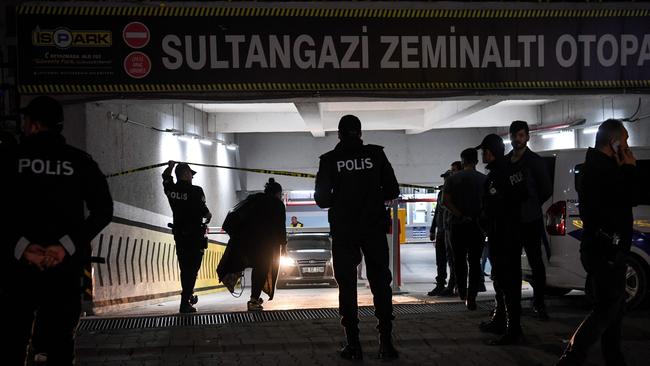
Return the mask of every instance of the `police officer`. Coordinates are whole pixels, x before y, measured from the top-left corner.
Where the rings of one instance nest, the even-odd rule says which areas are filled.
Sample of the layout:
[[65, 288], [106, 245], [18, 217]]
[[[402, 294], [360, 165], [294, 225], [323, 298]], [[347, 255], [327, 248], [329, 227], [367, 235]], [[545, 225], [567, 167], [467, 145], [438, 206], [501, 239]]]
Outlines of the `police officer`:
[[[207, 246], [207, 241], [205, 237], [206, 229], [205, 225], [210, 221], [212, 216], [206, 205], [206, 199], [201, 186], [192, 185], [192, 180], [196, 172], [191, 169], [187, 163], [178, 163], [169, 160], [168, 166], [162, 173], [164, 192], [167, 197], [173, 213], [173, 233], [176, 246], [176, 252], [179, 264], [182, 290], [179, 313], [193, 313], [197, 311], [193, 305], [198, 301], [197, 297], [193, 295], [197, 275], [201, 265], [204, 251]], [[170, 173], [175, 165], [176, 184]]]
[[0, 310], [3, 317], [3, 361], [10, 365], [24, 365], [33, 327], [39, 330], [38, 352], [47, 354], [48, 365], [71, 365], [74, 361], [74, 336], [81, 312], [81, 281], [84, 266], [90, 261], [91, 241], [112, 219], [113, 203], [105, 177], [88, 154], [67, 144], [61, 133], [64, 111], [58, 101], [46, 96], [35, 97], [23, 110], [22, 138], [12, 159], [2, 170], [12, 182], [11, 192], [3, 195], [1, 208], [11, 212], [10, 223], [3, 222], [3, 233], [2, 254], [9, 264], [9, 279]]
[[[587, 273], [587, 286], [592, 288], [594, 300], [592, 312], [587, 316], [574, 333], [567, 348], [558, 365], [583, 365], [590, 347], [600, 339], [602, 352], [606, 365], [626, 365], [621, 349], [621, 325], [625, 307], [626, 267], [625, 258], [630, 252], [633, 224], [633, 216], [632, 207], [636, 205], [636, 199], [640, 190], [635, 158], [627, 145], [628, 132], [619, 120], [611, 119], [600, 124], [596, 137], [595, 148], [589, 148], [586, 157], [577, 186], [580, 216], [583, 222], [584, 231], [580, 250], [582, 263]], [[604, 198], [603, 192], [611, 193]]]
[[520, 215], [521, 227], [521, 243], [532, 271], [532, 285], [534, 293], [533, 306], [534, 313], [540, 320], [547, 320], [548, 316], [545, 305], [544, 299], [546, 283], [546, 274], [542, 254], [542, 238], [545, 234], [544, 230], [543, 215], [541, 205], [552, 196], [552, 184], [548, 170], [542, 158], [528, 148], [527, 144], [530, 138], [528, 124], [524, 121], [513, 121], [509, 128], [511, 143], [513, 149], [506, 157], [510, 163], [517, 166], [516, 168], [523, 170], [526, 175], [527, 189], [527, 199], [523, 202]]
[[328, 216], [333, 243], [333, 262], [335, 277], [339, 286], [339, 312], [342, 317], [341, 322], [345, 330], [347, 342], [340, 355], [346, 359], [359, 360], [363, 357], [359, 339], [357, 299], [357, 268], [363, 252], [367, 269], [367, 276], [373, 296], [380, 338], [379, 357], [383, 359], [395, 359], [399, 356], [392, 343], [392, 294], [390, 285], [392, 278], [389, 266], [389, 250], [386, 237], [386, 214], [384, 202], [399, 197], [399, 187], [392, 168], [381, 147], [374, 145], [364, 145], [361, 139], [361, 122], [356, 116], [346, 115], [341, 118], [338, 127], [338, 134], [340, 141], [333, 150], [321, 156], [319, 168], [316, 179], [315, 194], [316, 203], [322, 208], [329, 208]]
[[515, 344], [521, 341], [522, 333], [520, 324], [521, 304], [521, 247], [518, 239], [520, 235], [518, 230], [520, 219], [519, 215], [522, 202], [526, 197], [526, 184], [523, 172], [510, 165], [504, 156], [504, 147], [502, 138], [495, 134], [488, 134], [476, 149], [482, 149], [482, 160], [489, 172], [485, 181], [481, 219], [481, 225], [488, 236], [493, 283], [495, 289], [496, 307], [490, 320], [481, 324], [480, 329], [487, 332], [500, 333], [506, 333], [489, 344], [498, 345]]

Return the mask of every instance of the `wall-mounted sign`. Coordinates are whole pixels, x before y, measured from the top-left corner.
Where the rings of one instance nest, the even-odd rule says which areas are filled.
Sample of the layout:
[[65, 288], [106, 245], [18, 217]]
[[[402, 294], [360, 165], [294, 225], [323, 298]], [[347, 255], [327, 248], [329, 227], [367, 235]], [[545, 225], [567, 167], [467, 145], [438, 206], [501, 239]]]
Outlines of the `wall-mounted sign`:
[[557, 10], [546, 7], [535, 10], [457, 9], [373, 9], [230, 7], [130, 7], [23, 5], [18, 8], [19, 86], [22, 93], [118, 93], [173, 95], [199, 94], [266, 95], [273, 93], [287, 95], [389, 95], [403, 93], [477, 93], [588, 89], [650, 88], [650, 8], [622, 10], [607, 9]]

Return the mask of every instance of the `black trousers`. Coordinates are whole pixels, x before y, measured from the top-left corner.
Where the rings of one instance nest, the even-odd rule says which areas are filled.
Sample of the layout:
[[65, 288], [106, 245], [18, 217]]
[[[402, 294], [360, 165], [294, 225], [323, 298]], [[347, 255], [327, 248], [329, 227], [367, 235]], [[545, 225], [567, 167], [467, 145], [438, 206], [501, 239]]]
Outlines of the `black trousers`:
[[21, 266], [15, 271], [11, 271], [14, 281], [2, 295], [0, 310], [3, 318], [1, 330], [3, 334], [2, 357], [4, 365], [24, 365], [30, 340], [36, 352], [48, 354], [48, 365], [72, 365], [74, 361], [74, 339], [81, 312], [81, 271], [74, 268], [67, 267], [64, 262], [61, 267], [40, 271], [34, 267]]
[[473, 222], [452, 224], [451, 229], [451, 241], [453, 249], [454, 262], [458, 292], [461, 299], [468, 297], [475, 298], [483, 276], [481, 266], [481, 260], [485, 238], [477, 223]]
[[[435, 249], [436, 259], [437, 275], [435, 279], [436, 281], [436, 285], [445, 286], [448, 282], [449, 287], [453, 289], [456, 285], [456, 281], [454, 268], [453, 251], [449, 250], [447, 237], [446, 230], [437, 230], [436, 235], [436, 240]], [[450, 268], [449, 280], [447, 283], [447, 268], [448, 264]]]
[[357, 267], [361, 260], [362, 251], [365, 260], [367, 277], [373, 297], [373, 301], [375, 308], [375, 315], [378, 320], [378, 329], [381, 334], [389, 334], [392, 330], [392, 322], [393, 318], [391, 281], [392, 277], [389, 267], [389, 251], [386, 234], [380, 230], [374, 233], [357, 238], [350, 238], [343, 236], [333, 235], [332, 251], [334, 272], [339, 288], [339, 313], [341, 317], [341, 323], [344, 327], [349, 338], [358, 335], [357, 271]]
[[539, 307], [544, 306], [544, 302], [546, 283], [546, 275], [544, 261], [543, 263], [542, 244], [543, 226], [542, 218], [529, 223], [521, 223], [521, 236], [523, 248], [526, 254], [528, 262], [531, 268], [532, 274], [532, 285], [534, 293], [534, 298], [533, 302], [534, 306]]
[[491, 275], [495, 291], [496, 309], [497, 315], [506, 316], [509, 328], [516, 330], [520, 328], [521, 308], [521, 282], [522, 278], [521, 267], [521, 248], [518, 241], [512, 239], [517, 238], [518, 233], [508, 232], [495, 232], [488, 235], [488, 241], [490, 249], [490, 259], [492, 266], [492, 270]]
[[203, 242], [204, 238], [201, 236], [185, 236], [175, 235], [176, 248], [176, 252], [179, 264], [182, 290], [181, 295], [181, 301], [187, 301], [193, 294], [198, 273], [201, 266], [204, 251], [203, 246]]
[[268, 269], [265, 265], [264, 268], [258, 266], [252, 268], [251, 279], [251, 299], [256, 299], [260, 298], [261, 293], [263, 289], [268, 273]]
[[592, 310], [579, 326], [573, 335], [568, 346], [566, 353], [580, 364], [586, 359], [589, 348], [600, 339], [602, 352], [607, 366], [625, 365], [621, 347], [621, 327], [625, 309], [626, 266], [622, 260], [610, 265], [605, 262], [600, 258], [583, 253], [580, 258], [588, 274], [587, 281], [593, 292], [592, 296], [594, 301]]

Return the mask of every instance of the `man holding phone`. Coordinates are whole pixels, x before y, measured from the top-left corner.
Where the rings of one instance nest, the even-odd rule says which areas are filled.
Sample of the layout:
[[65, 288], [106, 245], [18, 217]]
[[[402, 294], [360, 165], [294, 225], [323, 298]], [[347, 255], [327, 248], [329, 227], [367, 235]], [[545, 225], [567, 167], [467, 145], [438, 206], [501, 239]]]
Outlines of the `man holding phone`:
[[[580, 250], [582, 263], [587, 273], [587, 285], [593, 289], [594, 302], [592, 311], [584, 320], [573, 335], [558, 365], [582, 365], [587, 356], [588, 349], [600, 339], [602, 351], [606, 365], [626, 365], [620, 348], [621, 337], [621, 325], [625, 307], [626, 266], [625, 257], [630, 253], [633, 223], [633, 207], [640, 188], [636, 160], [627, 143], [628, 133], [621, 121], [612, 118], [600, 124], [596, 137], [595, 148], [588, 149], [585, 162], [581, 170], [582, 179], [576, 188], [578, 192], [580, 216], [583, 221], [584, 232]], [[616, 199], [603, 198], [603, 193], [611, 192], [616, 195]]]

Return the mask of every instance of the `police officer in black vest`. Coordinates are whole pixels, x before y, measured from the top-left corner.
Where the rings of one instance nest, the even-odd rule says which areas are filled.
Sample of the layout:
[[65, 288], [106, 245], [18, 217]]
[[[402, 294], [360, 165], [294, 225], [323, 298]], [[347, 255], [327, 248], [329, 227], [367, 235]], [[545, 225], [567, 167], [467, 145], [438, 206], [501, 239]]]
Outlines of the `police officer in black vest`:
[[[188, 164], [170, 161], [162, 175], [164, 192], [167, 197], [173, 212], [173, 233], [176, 246], [176, 252], [179, 264], [182, 289], [179, 313], [193, 313], [197, 311], [193, 306], [197, 301], [197, 297], [193, 295], [197, 275], [201, 265], [204, 251], [207, 246], [207, 241], [205, 237], [206, 225], [210, 220], [212, 216], [206, 205], [206, 199], [202, 188], [192, 184], [193, 175], [197, 173], [191, 169]], [[175, 165], [176, 184], [174, 181], [171, 172]]]
[[492, 345], [505, 345], [519, 343], [522, 339], [522, 334], [520, 322], [521, 310], [521, 274], [520, 215], [522, 202], [527, 198], [527, 187], [523, 171], [508, 162], [504, 155], [504, 146], [502, 138], [495, 134], [488, 134], [476, 149], [482, 149], [482, 160], [489, 172], [485, 181], [481, 219], [481, 226], [487, 234], [490, 250], [490, 260], [492, 264], [492, 277], [495, 290], [496, 307], [490, 320], [481, 324], [480, 329], [484, 331], [500, 334], [506, 332], [501, 337], [491, 342]]
[[321, 156], [319, 170], [316, 178], [315, 199], [320, 208], [329, 208], [328, 216], [333, 243], [332, 249], [335, 277], [339, 286], [339, 312], [342, 317], [341, 322], [346, 331], [347, 345], [341, 350], [341, 357], [348, 359], [359, 360], [363, 357], [359, 340], [357, 292], [357, 266], [364, 255], [367, 269], [367, 276], [373, 296], [380, 337], [379, 357], [385, 359], [395, 359], [399, 356], [392, 343], [392, 293], [390, 285], [392, 278], [389, 266], [389, 250], [386, 236], [387, 222], [384, 202], [399, 197], [399, 187], [391, 165], [383, 151], [382, 147], [374, 145], [364, 145], [361, 139], [361, 122], [356, 116], [346, 115], [341, 118], [338, 127], [338, 134], [340, 141], [333, 150]]
[[9, 365], [24, 365], [33, 328], [39, 330], [37, 351], [47, 355], [47, 363], [53, 365], [71, 365], [74, 361], [74, 336], [81, 312], [81, 282], [84, 267], [90, 260], [92, 239], [112, 220], [113, 203], [105, 177], [88, 154], [67, 144], [61, 133], [63, 118], [63, 109], [57, 101], [49, 97], [39, 95], [23, 109], [22, 138], [20, 143], [1, 169], [4, 179], [9, 180], [10, 190], [3, 194], [1, 208], [8, 213], [8, 221], [3, 222], [2, 247], [3, 262], [8, 264], [8, 279], [5, 283], [6, 288], [0, 300], [0, 313], [2, 317], [2, 360]]

